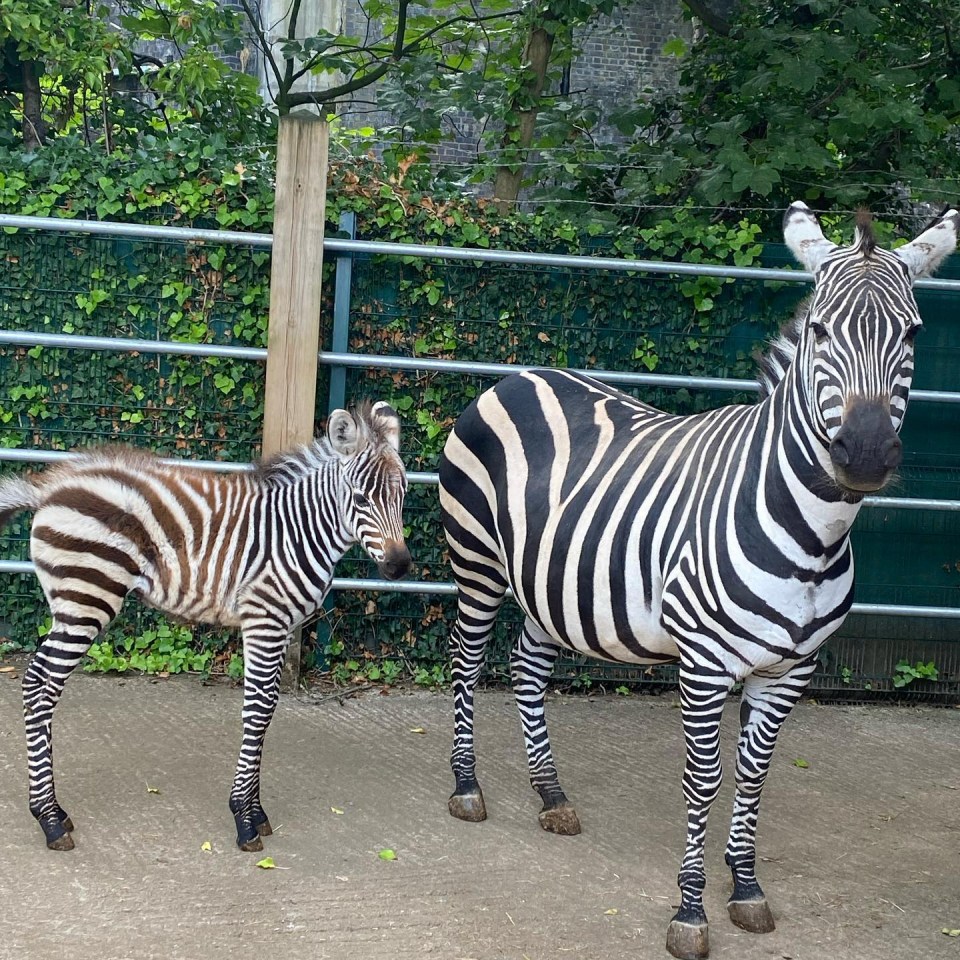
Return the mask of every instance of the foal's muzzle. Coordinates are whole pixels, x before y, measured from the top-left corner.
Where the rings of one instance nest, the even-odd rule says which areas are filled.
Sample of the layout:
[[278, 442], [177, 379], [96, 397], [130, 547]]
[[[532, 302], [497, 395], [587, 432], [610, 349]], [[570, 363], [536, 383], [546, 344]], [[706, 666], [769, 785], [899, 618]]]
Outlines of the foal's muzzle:
[[406, 544], [401, 541], [389, 541], [385, 544], [384, 557], [378, 564], [378, 569], [383, 576], [390, 580], [397, 580], [403, 577], [410, 571], [412, 564], [412, 558]]

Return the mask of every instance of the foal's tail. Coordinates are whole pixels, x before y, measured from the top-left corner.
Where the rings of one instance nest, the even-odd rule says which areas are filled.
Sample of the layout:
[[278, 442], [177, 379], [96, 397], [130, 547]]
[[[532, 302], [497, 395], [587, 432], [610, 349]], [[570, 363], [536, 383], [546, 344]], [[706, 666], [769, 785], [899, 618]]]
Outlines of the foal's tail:
[[42, 497], [40, 491], [28, 477], [18, 476], [10, 476], [0, 480], [0, 529], [4, 528], [17, 515], [25, 511], [34, 511], [42, 504]]

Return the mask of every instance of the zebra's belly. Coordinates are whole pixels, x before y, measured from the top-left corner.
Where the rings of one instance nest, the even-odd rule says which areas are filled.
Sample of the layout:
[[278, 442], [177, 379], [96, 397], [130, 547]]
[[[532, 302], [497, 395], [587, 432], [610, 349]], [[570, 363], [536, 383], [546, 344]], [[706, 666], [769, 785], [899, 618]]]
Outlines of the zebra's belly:
[[163, 589], [160, 585], [146, 577], [141, 577], [134, 588], [134, 593], [142, 603], [158, 610], [170, 617], [185, 623], [194, 624], [203, 624], [233, 628], [241, 627], [241, 622], [235, 595], [224, 595], [216, 591], [178, 590]]

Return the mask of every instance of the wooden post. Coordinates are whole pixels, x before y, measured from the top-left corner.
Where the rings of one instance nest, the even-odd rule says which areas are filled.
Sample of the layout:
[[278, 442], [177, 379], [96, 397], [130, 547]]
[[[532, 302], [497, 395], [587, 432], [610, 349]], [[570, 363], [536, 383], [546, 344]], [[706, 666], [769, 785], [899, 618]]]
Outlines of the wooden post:
[[[264, 457], [312, 440], [315, 418], [321, 303], [321, 290], [329, 128], [325, 122], [307, 114], [281, 117], [279, 124], [275, 209], [271, 263], [270, 301], [262, 450]], [[301, 647], [299, 629], [290, 640], [280, 688], [295, 691], [299, 686]]]

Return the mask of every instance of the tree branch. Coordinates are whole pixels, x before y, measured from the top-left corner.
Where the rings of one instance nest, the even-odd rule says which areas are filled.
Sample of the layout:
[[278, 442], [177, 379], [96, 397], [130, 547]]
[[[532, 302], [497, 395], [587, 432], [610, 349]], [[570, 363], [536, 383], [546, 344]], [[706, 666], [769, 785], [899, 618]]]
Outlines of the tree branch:
[[247, 0], [239, 0], [244, 12], [256, 36], [258, 44], [268, 66], [273, 74], [279, 88], [283, 83], [279, 68], [270, 49], [269, 43], [255, 14]]

